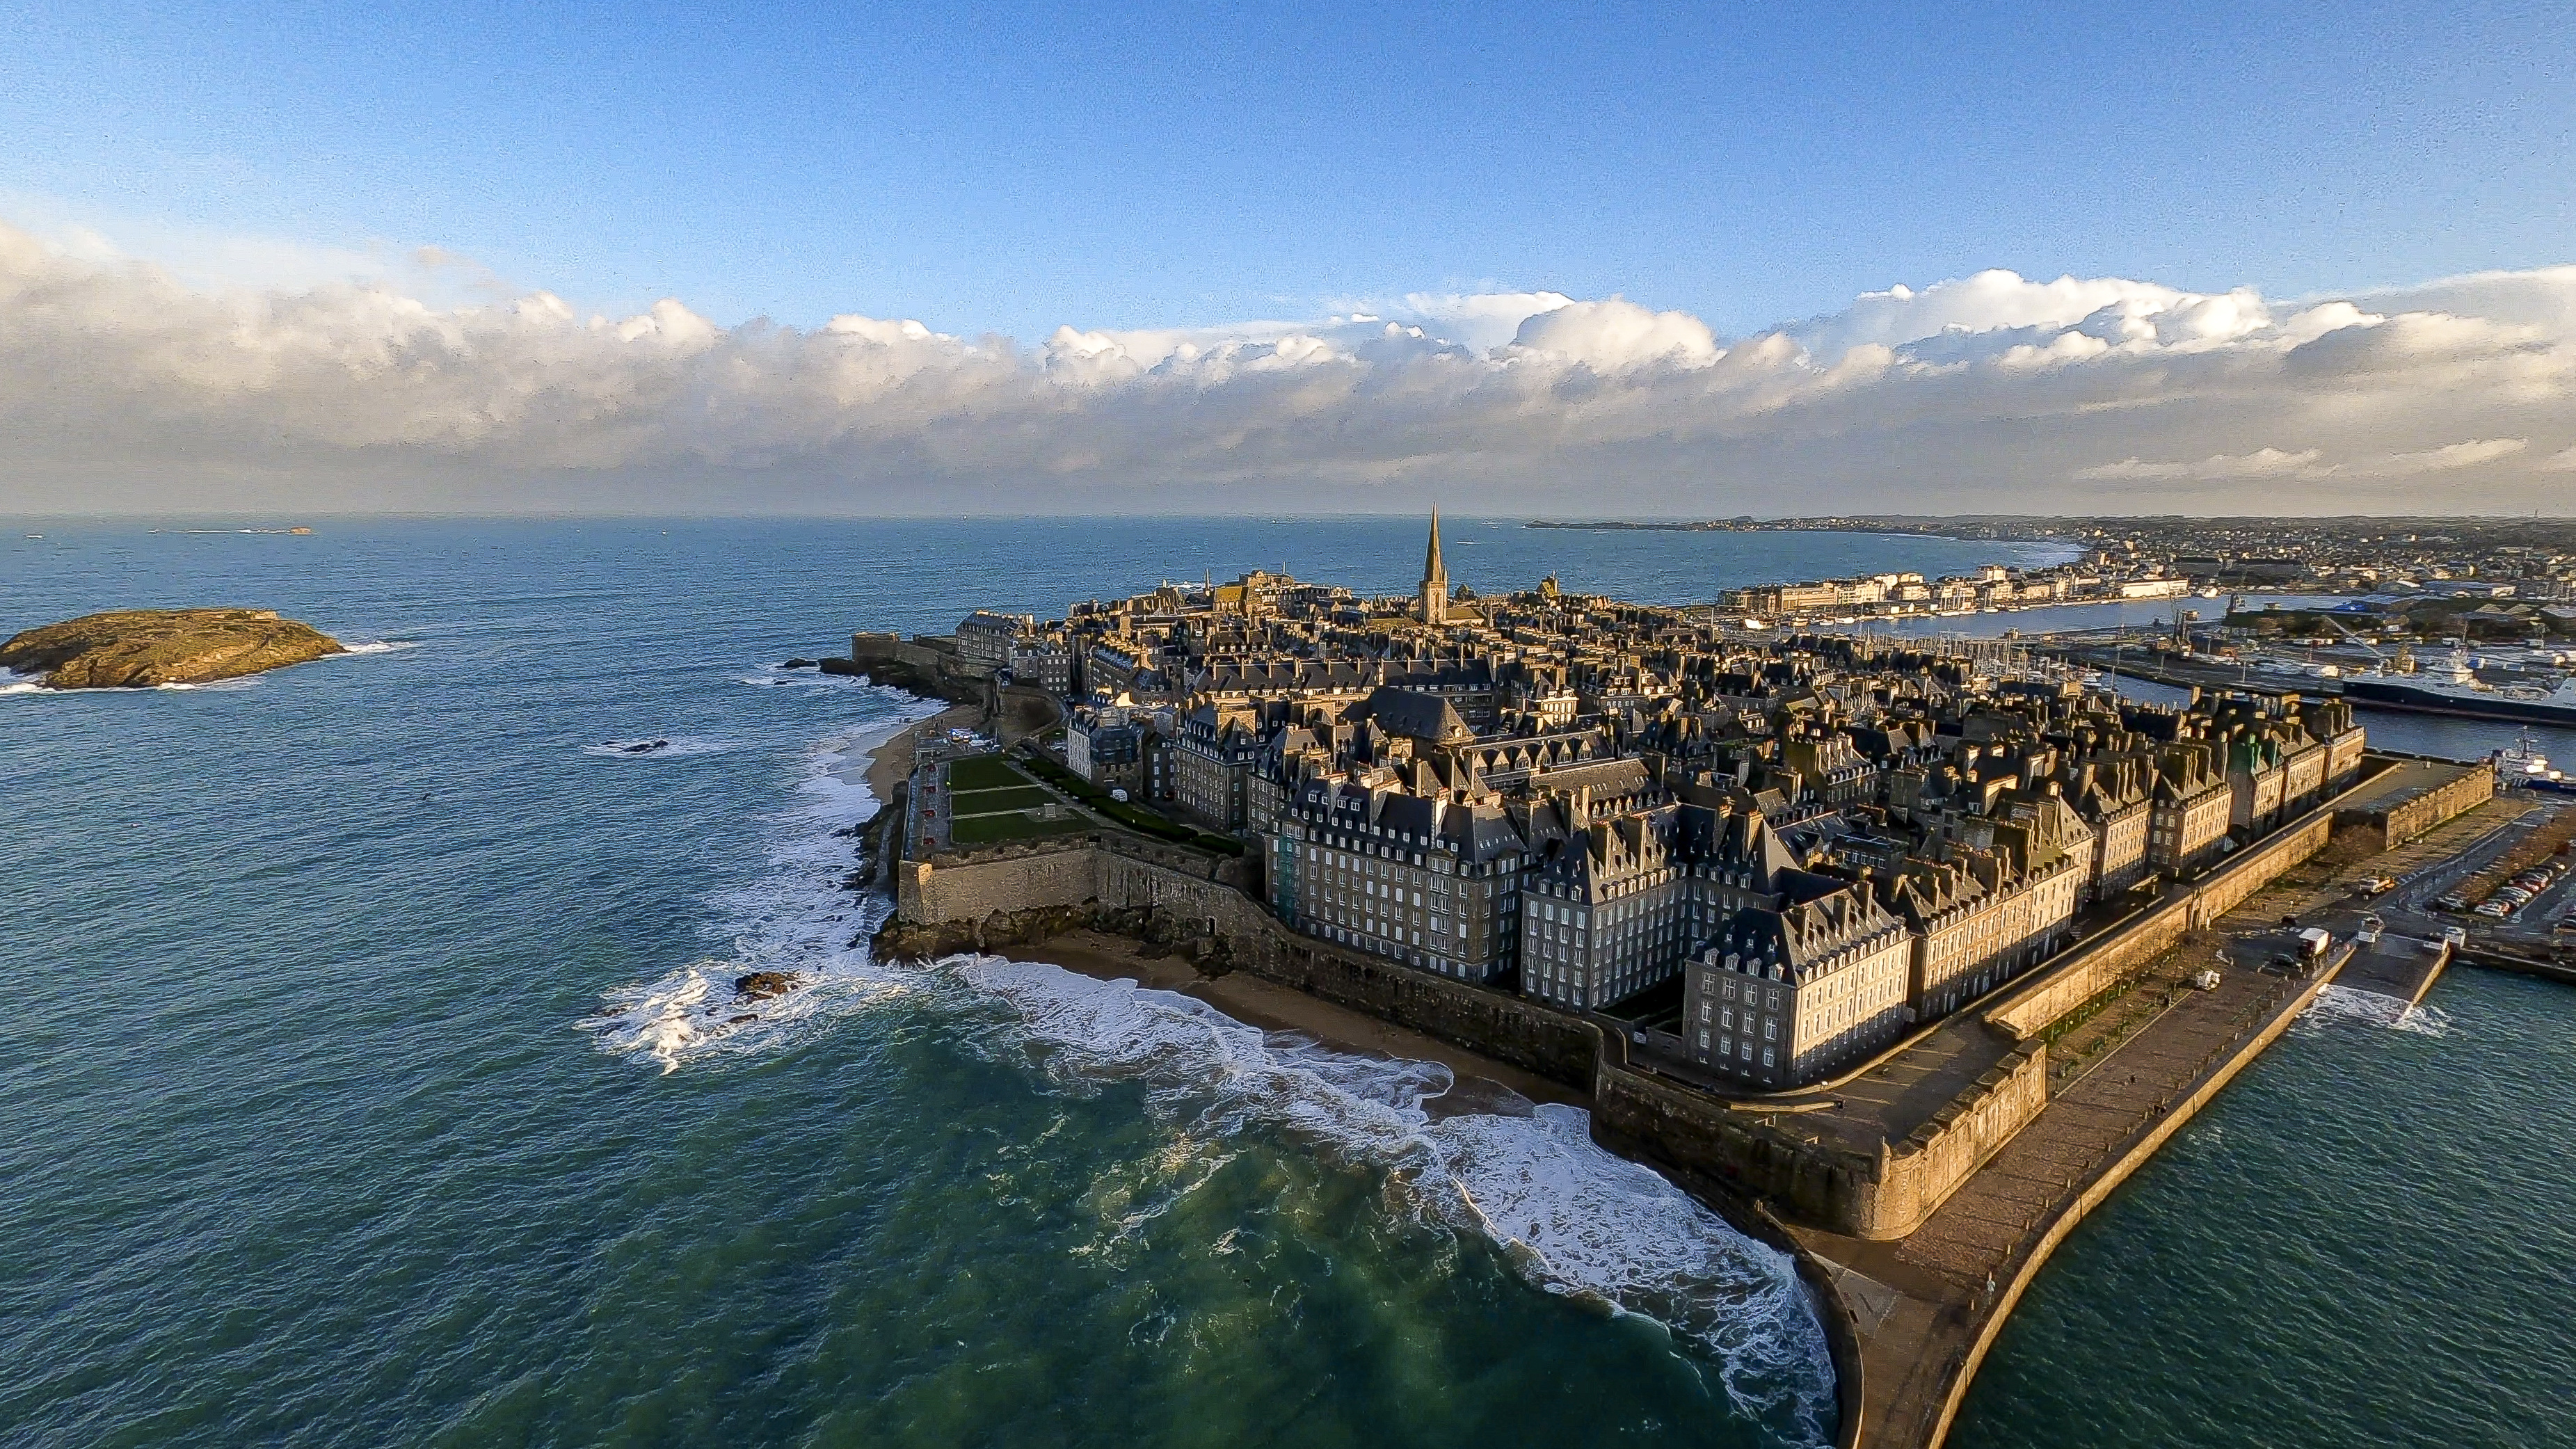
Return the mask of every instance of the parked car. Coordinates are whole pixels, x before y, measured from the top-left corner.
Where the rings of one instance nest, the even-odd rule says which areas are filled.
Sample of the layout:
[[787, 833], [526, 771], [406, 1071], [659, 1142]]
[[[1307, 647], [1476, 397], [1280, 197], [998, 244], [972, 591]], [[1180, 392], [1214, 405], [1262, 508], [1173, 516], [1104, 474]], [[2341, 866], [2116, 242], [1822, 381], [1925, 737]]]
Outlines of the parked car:
[[2490, 900], [2476, 907], [2474, 911], [2476, 915], [2500, 920], [2510, 912], [2504, 903]]
[[2445, 944], [2456, 947], [2465, 945], [2467, 938], [2466, 929], [2456, 926], [2445, 928], [2443, 938]]
[[2354, 891], [2363, 898], [2375, 897], [2393, 889], [2396, 883], [2393, 878], [2385, 875], [2370, 875], [2362, 878], [2354, 883]]
[[2454, 891], [2443, 894], [2435, 900], [2434, 905], [2439, 909], [2452, 912], [2466, 911], [2470, 904], [2464, 893]]

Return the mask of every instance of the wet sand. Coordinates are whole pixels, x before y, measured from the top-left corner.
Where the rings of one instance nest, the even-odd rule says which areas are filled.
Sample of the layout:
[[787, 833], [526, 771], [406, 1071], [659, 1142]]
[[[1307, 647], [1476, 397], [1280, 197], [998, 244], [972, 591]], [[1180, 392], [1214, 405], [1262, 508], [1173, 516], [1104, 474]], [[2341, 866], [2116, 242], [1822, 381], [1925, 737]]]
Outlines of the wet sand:
[[1354, 1054], [1440, 1062], [1456, 1075], [1451, 1091], [1424, 1104], [1434, 1118], [1475, 1113], [1524, 1115], [1533, 1101], [1590, 1107], [1590, 1095], [1538, 1075], [1243, 972], [1206, 978], [1181, 957], [1147, 958], [1126, 938], [1086, 930], [1068, 933], [1039, 944], [1010, 946], [1002, 952], [1014, 959], [1046, 962], [1101, 980], [1133, 980], [1146, 987], [1172, 991], [1205, 1001], [1233, 1018], [1268, 1031], [1294, 1032]]

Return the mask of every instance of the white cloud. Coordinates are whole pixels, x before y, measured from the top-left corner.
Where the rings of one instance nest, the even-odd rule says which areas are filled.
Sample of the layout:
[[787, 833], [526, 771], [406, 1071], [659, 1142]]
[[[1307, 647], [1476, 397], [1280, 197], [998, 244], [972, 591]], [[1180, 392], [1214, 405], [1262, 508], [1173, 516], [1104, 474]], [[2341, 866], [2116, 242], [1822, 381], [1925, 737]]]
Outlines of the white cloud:
[[2322, 451], [2312, 448], [2292, 452], [2266, 447], [2250, 454], [2212, 456], [2197, 462], [2151, 462], [2132, 457], [2117, 463], [2081, 468], [2074, 476], [2086, 481], [2188, 479], [2206, 481], [2293, 476], [2322, 476], [2328, 470], [2318, 467]]
[[1596, 372], [1617, 372], [1652, 364], [1699, 366], [1715, 361], [1720, 351], [1709, 328], [1697, 318], [1679, 311], [1655, 312], [1617, 296], [1602, 301], [1575, 302], [1531, 316], [1521, 324], [1511, 346], [1515, 351], [1548, 355], [1576, 362]]
[[2473, 468], [2513, 457], [2528, 449], [2528, 439], [2505, 438], [2461, 441], [2429, 449], [2400, 453], [2351, 465], [2348, 471], [2365, 476], [2403, 477]]
[[674, 299], [622, 319], [584, 315], [552, 292], [500, 293], [457, 258], [419, 256], [418, 267], [479, 278], [461, 302], [389, 274], [266, 287], [192, 283], [100, 244], [68, 245], [0, 225], [0, 507], [221, 507], [252, 497], [327, 506], [783, 509], [1409, 507], [1437, 492], [1457, 505], [1532, 512], [2149, 511], [2249, 483], [2231, 504], [2297, 512], [2398, 505], [2385, 480], [2438, 476], [2449, 499], [2496, 510], [2563, 509], [2576, 443], [2576, 269], [2452, 279], [2407, 292], [2279, 304], [2247, 291], [2196, 293], [2121, 278], [2032, 282], [2005, 271], [1864, 296], [1844, 311], [1729, 341], [1686, 312], [1543, 292], [1417, 295], [1318, 317], [1175, 329], [1059, 329], [1037, 346], [943, 333], [931, 322], [845, 314], [817, 328], [718, 325]]

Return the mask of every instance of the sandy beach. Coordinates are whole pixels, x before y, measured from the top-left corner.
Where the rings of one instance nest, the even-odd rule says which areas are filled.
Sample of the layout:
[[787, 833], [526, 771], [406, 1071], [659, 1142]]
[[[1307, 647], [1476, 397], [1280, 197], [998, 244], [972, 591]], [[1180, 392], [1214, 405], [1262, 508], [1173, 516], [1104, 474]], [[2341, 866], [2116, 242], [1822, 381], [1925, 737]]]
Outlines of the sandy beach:
[[1102, 980], [1128, 980], [1202, 999], [1237, 1020], [1266, 1030], [1296, 1032], [1341, 1050], [1370, 1055], [1439, 1062], [1451, 1069], [1457, 1079], [1449, 1092], [1425, 1104], [1435, 1118], [1473, 1112], [1525, 1113], [1527, 1102], [1563, 1103], [1590, 1108], [1588, 1094], [1529, 1072], [1240, 971], [1210, 978], [1179, 957], [1147, 958], [1128, 939], [1087, 930], [1068, 933], [1035, 945], [1013, 945], [1003, 952], [1014, 959], [1047, 962]]
[[864, 776], [865, 783], [875, 799], [881, 802], [890, 800], [893, 787], [907, 778], [911, 770], [914, 742], [928, 734], [955, 728], [980, 727], [984, 711], [973, 705], [952, 705], [934, 716], [916, 723], [890, 737], [871, 752]]
[[[1528, 1103], [1543, 1102], [1590, 1106], [1589, 1094], [1431, 1037], [1242, 972], [1205, 977], [1184, 959], [1143, 957], [1132, 940], [1089, 930], [1068, 933], [1039, 944], [1007, 947], [1012, 958], [1054, 964], [1100, 980], [1134, 980], [1143, 986], [1182, 993], [1207, 1002], [1237, 1020], [1267, 1030], [1299, 1033], [1341, 1050], [1360, 1054], [1440, 1062], [1456, 1074], [1452, 1090], [1425, 1104], [1435, 1117], [1472, 1112], [1525, 1112]], [[864, 780], [880, 802], [909, 774], [914, 740], [951, 728], [982, 728], [986, 712], [974, 705], [954, 705], [891, 736], [871, 753]]]

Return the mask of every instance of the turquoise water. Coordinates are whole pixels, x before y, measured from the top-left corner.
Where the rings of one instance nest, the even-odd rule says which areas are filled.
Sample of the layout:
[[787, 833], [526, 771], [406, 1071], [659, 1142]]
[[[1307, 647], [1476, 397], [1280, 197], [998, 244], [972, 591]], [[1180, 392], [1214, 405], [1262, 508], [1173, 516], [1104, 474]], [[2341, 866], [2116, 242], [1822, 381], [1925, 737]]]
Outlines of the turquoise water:
[[[895, 692], [773, 667], [788, 656], [838, 651], [852, 626], [944, 629], [978, 603], [1060, 612], [1069, 599], [1262, 564], [1400, 590], [1420, 568], [1414, 524], [1137, 522], [900, 524], [322, 523], [310, 538], [35, 521], [0, 538], [0, 631], [122, 604], [270, 605], [369, 648], [357, 655], [200, 690], [0, 697], [0, 764], [9, 792], [0, 939], [16, 985], [0, 1079], [0, 1441], [14, 1444], [1270, 1444], [1813, 1443], [1831, 1427], [1820, 1335], [1786, 1265], [1646, 1173], [1594, 1149], [1570, 1110], [1430, 1119], [1442, 1068], [1353, 1058], [1237, 1026], [1189, 1002], [996, 961], [888, 970], [851, 945], [873, 922], [846, 890], [864, 749], [920, 708]], [[1832, 536], [1813, 558], [1692, 536], [1574, 536], [1453, 522], [1453, 577], [1517, 585], [1552, 567], [1571, 585], [1686, 598], [1743, 578], [1834, 571], [1876, 545]], [[730, 978], [764, 966], [804, 971], [814, 984], [756, 1009], [730, 1005]], [[1908, 542], [1923, 567], [1998, 555], [1994, 546]]]
[[[5, 953], [16, 987], [0, 1081], [0, 1441], [12, 1444], [1802, 1444], [1828, 1428], [1821, 1343], [1782, 1266], [1648, 1174], [1593, 1150], [1569, 1112], [1431, 1118], [1441, 1068], [1356, 1058], [1236, 1026], [1188, 1002], [997, 961], [889, 971], [849, 947], [872, 921], [838, 883], [869, 802], [852, 781], [864, 748], [919, 707], [896, 693], [772, 667], [859, 626], [942, 629], [979, 602], [1058, 612], [1073, 597], [1260, 565], [1402, 590], [1420, 566], [1411, 523], [512, 524], [323, 522], [309, 539], [32, 522], [0, 536], [0, 631], [121, 603], [266, 604], [384, 649], [198, 691], [0, 697]], [[1962, 1444], [2247, 1443], [2339, 1444], [2565, 1441], [2566, 1068], [2561, 995], [2463, 974], [2439, 989], [2450, 1036], [2324, 1023], [2290, 1040], [2070, 1244], [1986, 1370]], [[1554, 568], [1570, 586], [1673, 599], [1747, 580], [2010, 558], [1997, 546], [1825, 535], [1573, 534], [1450, 521], [1452, 576], [1505, 587]], [[753, 1010], [729, 1005], [730, 977], [767, 965], [806, 971], [815, 984]], [[648, 759], [606, 745], [671, 739]]]
[[2576, 1240], [2568, 1145], [2576, 1140], [2576, 1043], [2568, 988], [2464, 968], [2448, 973], [2422, 1011], [2399, 1026], [2352, 995], [2333, 993], [2068, 1240], [1999, 1337], [1950, 1442], [1959, 1449], [2039, 1449], [2043, 1446], [2414, 1446], [2477, 1449], [2576, 1443], [2576, 1324], [2568, 1287]]

